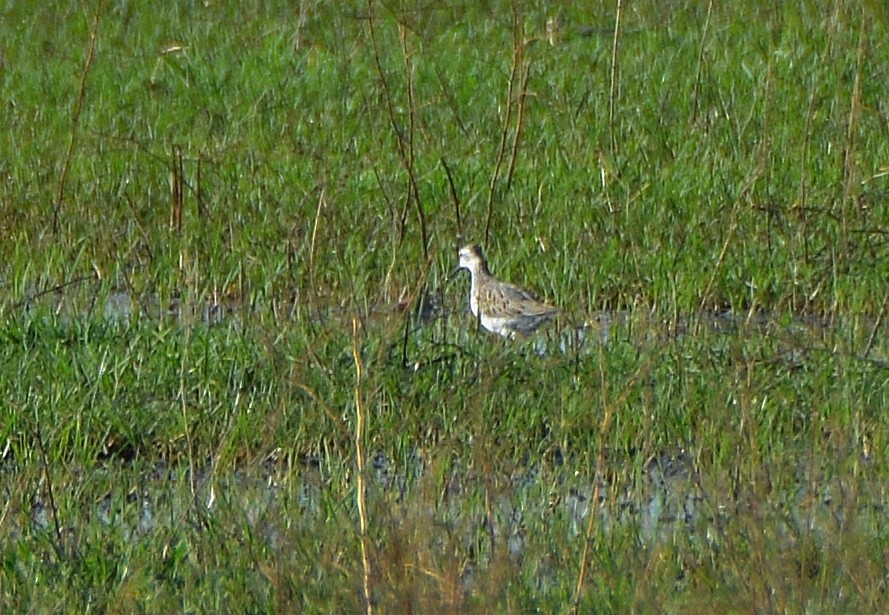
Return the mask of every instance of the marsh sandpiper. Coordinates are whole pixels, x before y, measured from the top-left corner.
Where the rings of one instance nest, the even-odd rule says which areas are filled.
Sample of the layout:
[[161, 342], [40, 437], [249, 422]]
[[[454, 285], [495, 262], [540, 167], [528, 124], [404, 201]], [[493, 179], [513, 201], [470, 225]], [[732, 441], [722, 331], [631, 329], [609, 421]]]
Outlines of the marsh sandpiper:
[[512, 284], [496, 279], [491, 273], [481, 247], [477, 245], [469, 245], [459, 250], [459, 268], [467, 269], [471, 273], [470, 308], [472, 313], [486, 330], [509, 338], [534, 332], [538, 327], [558, 313], [558, 309], [540, 301], [530, 292]]

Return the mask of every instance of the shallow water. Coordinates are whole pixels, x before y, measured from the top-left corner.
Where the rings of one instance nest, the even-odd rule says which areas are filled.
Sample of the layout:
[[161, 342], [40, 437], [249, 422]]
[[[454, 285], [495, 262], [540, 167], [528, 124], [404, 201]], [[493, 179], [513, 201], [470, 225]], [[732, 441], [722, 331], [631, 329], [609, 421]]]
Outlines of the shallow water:
[[[408, 466], [399, 467], [379, 451], [372, 458], [368, 468], [367, 499], [377, 518], [400, 524], [418, 516], [432, 522], [468, 545], [478, 538], [479, 528], [485, 528], [485, 540], [506, 545], [512, 557], [523, 557], [529, 542], [560, 526], [567, 541], [583, 540], [589, 530], [606, 534], [620, 528], [633, 531], [642, 545], [651, 548], [677, 539], [699, 541], [715, 547], [738, 521], [753, 519], [770, 526], [790, 547], [803, 535], [830, 543], [838, 533], [852, 531], [876, 537], [887, 516], [887, 486], [867, 478], [869, 461], [860, 451], [845, 451], [845, 456], [816, 467], [801, 460], [798, 474], [787, 491], [733, 486], [728, 479], [713, 485], [686, 452], [679, 450], [648, 459], [637, 476], [615, 465], [598, 474], [569, 458], [517, 468], [506, 474], [481, 476], [455, 461], [428, 501], [429, 464], [417, 452]], [[138, 542], [162, 531], [174, 530], [181, 524], [225, 523], [234, 517], [244, 523], [274, 551], [282, 547], [281, 534], [299, 528], [303, 532], [321, 532], [331, 518], [330, 503], [352, 492], [346, 502], [354, 500], [354, 482], [333, 482], [318, 460], [303, 461], [296, 469], [272, 460], [257, 467], [220, 472], [208, 467], [196, 469], [193, 478], [187, 468], [171, 468], [161, 462], [136, 473], [116, 463], [82, 470], [79, 484], [86, 494], [97, 488], [105, 494], [80, 508], [80, 514], [64, 514], [64, 532], [75, 535], [87, 535], [86, 526], [99, 526], [129, 541]], [[42, 489], [30, 492], [25, 510], [14, 510], [24, 494], [11, 492], [16, 472], [14, 461], [2, 465], [6, 535], [13, 538], [54, 530], [49, 504]], [[838, 468], [858, 467], [856, 473], [842, 473]]]
[[[747, 485], [744, 477], [715, 474], [686, 452], [696, 448], [692, 441], [645, 459], [617, 458], [591, 464], [589, 456], [575, 457], [555, 450], [548, 459], [530, 460], [522, 467], [498, 468], [493, 475], [482, 475], [459, 461], [449, 461], [446, 473], [429, 471], [439, 463], [418, 450], [399, 463], [377, 450], [368, 462], [368, 499], [377, 515], [393, 521], [417, 517], [433, 521], [467, 545], [479, 540], [479, 527], [489, 543], [505, 545], [511, 557], [521, 558], [533, 542], [552, 527], [561, 528], [566, 540], [584, 540], [589, 532], [633, 531], [645, 548], [677, 540], [699, 542], [715, 549], [741, 519], [769, 525], [791, 547], [802, 535], [830, 542], [837, 533], [852, 530], [875, 537], [887, 517], [887, 486], [870, 477], [874, 460], [869, 446], [833, 450], [834, 458], [813, 460], [804, 447], [786, 454], [799, 460], [794, 472], [780, 484]], [[208, 465], [170, 467], [161, 461], [141, 468], [114, 457], [79, 472], [86, 494], [92, 485], [104, 493], [63, 518], [64, 530], [76, 535], [97, 524], [134, 543], [183, 523], [200, 524], [240, 518], [274, 550], [283, 548], [282, 536], [296, 527], [305, 532], [320, 531], [331, 518], [330, 502], [354, 502], [352, 471], [330, 473], [329, 465], [352, 468], [352, 460], [303, 459], [294, 464], [281, 452], [256, 465], [222, 471]], [[580, 324], [556, 323], [525, 343], [538, 355], [583, 355], [619, 342], [648, 347], [699, 334], [738, 337], [768, 335], [780, 345], [776, 354], [791, 367], [803, 365], [813, 347], [840, 352], [845, 329], [813, 317], [771, 317], [766, 314], [707, 313], [665, 322], [652, 314], [602, 312], [586, 316]], [[190, 306], [176, 296], [165, 303], [155, 298], [136, 301], [126, 292], [115, 292], [78, 304], [61, 291], [42, 294], [20, 306], [35, 318], [47, 307], [62, 322], [85, 309], [112, 323], [124, 323], [137, 316], [211, 325], [241, 326], [244, 306], [228, 298]], [[2, 513], [8, 536], [18, 537], [56, 529], [45, 489], [30, 486], [27, 495], [16, 486], [19, 469], [7, 449], [0, 458], [5, 507]], [[471, 319], [461, 310], [447, 311], [440, 299], [429, 296], [412, 316], [411, 331], [419, 335], [458, 318], [461, 335], [488, 335], [471, 329]], [[878, 336], [859, 359], [887, 366], [886, 336]], [[404, 305], [374, 307], [364, 318], [369, 321], [403, 318]], [[878, 323], [866, 320], [858, 323], [860, 339], [872, 339]], [[320, 317], [335, 320], [349, 317], [343, 308], [330, 308]], [[434, 498], [425, 497], [432, 480]]]

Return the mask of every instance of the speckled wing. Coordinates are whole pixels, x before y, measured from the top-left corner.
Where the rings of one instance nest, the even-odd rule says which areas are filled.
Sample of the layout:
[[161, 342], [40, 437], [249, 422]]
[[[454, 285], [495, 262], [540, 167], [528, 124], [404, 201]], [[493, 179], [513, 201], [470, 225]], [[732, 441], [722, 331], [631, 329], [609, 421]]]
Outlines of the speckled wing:
[[479, 308], [484, 312], [496, 317], [513, 318], [527, 317], [532, 318], [539, 317], [543, 318], [551, 316], [557, 313], [558, 309], [539, 301], [536, 295], [520, 287], [507, 283], [499, 282], [485, 289], [485, 293], [480, 293], [479, 300]]

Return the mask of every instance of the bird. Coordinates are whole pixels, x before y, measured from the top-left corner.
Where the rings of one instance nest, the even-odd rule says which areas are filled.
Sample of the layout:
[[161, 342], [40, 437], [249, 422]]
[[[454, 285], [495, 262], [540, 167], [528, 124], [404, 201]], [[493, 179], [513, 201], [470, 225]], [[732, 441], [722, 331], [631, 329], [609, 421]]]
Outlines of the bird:
[[559, 312], [559, 309], [540, 301], [534, 294], [513, 284], [499, 280], [492, 275], [481, 247], [474, 244], [459, 249], [459, 264], [456, 270], [465, 269], [470, 272], [471, 278], [469, 301], [472, 314], [477, 318], [484, 329], [510, 339], [532, 333], [539, 327]]

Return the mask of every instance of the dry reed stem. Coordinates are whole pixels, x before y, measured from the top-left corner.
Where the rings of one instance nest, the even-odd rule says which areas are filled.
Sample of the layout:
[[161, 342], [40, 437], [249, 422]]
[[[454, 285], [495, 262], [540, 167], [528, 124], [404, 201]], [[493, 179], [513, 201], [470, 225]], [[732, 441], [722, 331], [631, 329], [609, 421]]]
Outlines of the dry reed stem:
[[619, 70], [618, 59], [621, 20], [623, 7], [622, 0], [618, 0], [616, 9], [614, 30], [612, 46], [609, 104], [609, 124], [610, 140], [612, 161], [616, 163], [617, 157], [617, 147], [615, 131], [615, 123], [616, 103], [619, 95], [618, 88], [619, 78], [618, 74]]
[[[709, 279], [701, 296], [701, 300], [699, 306], [699, 311], [703, 312], [705, 308], [711, 291], [739, 224], [737, 209], [741, 199], [745, 197], [756, 181], [762, 174], [763, 170], [762, 165], [759, 165], [748, 178], [731, 207], [732, 215], [728, 230], [721, 251], [713, 268]], [[699, 333], [696, 327], [695, 334]]]
[[400, 24], [401, 40], [407, 74], [407, 86], [409, 102], [409, 127], [408, 144], [399, 128], [392, 96], [382, 64], [375, 26], [376, 20], [374, 8], [374, 0], [368, 0], [368, 21], [375, 65], [381, 83], [389, 121], [398, 150], [400, 160], [406, 172], [408, 184], [404, 206], [400, 217], [399, 242], [403, 241], [405, 235], [407, 211], [412, 200], [416, 202], [420, 224], [421, 240], [423, 244], [424, 257], [428, 257], [428, 245], [425, 215], [421, 204], [417, 178], [414, 170], [413, 137], [415, 113], [411, 62], [405, 34], [406, 29]]
[[702, 73], [705, 48], [710, 26], [713, 4], [713, 0], [709, 2], [700, 44], [693, 93], [692, 115], [691, 122], [692, 126], [696, 123], [699, 109], [699, 98], [701, 78]]
[[322, 183], [317, 206], [310, 241], [309, 264], [309, 281], [312, 292], [317, 298], [317, 292], [315, 284], [315, 258], [317, 237], [320, 224], [322, 210], [326, 204], [326, 185]]
[[408, 28], [400, 21], [399, 31], [405, 69], [406, 91], [408, 102], [408, 116], [407, 155], [403, 162], [408, 178], [405, 198], [406, 208], [412, 199], [416, 206], [420, 228], [422, 246], [424, 259], [428, 259], [428, 239], [425, 216], [415, 175], [415, 155], [416, 107], [413, 74], [412, 54], [408, 42]]
[[39, 426], [33, 427], [33, 436], [36, 442], [40, 455], [42, 470], [46, 488], [47, 498], [53, 524], [53, 529], [56, 539], [56, 544], [53, 545], [57, 555], [61, 558], [66, 552], [64, 539], [58, 514], [58, 508], [54, 496], [52, 478], [49, 469], [49, 465], [45, 448], [42, 436], [39, 430]]
[[186, 442], [188, 459], [189, 488], [196, 516], [203, 526], [206, 527], [206, 518], [201, 504], [198, 499], [194, 450], [192, 437], [188, 419], [188, 397], [186, 383], [186, 374], [188, 363], [188, 355], [192, 327], [185, 327], [185, 334], [184, 345], [180, 362], [179, 385], [178, 393], [183, 424], [182, 427]]
[[[587, 574], [590, 547], [594, 530], [598, 516], [598, 505], [600, 494], [600, 477], [604, 475], [605, 459], [605, 437], [609, 427], [613, 413], [612, 408], [615, 406], [607, 401], [607, 380], [605, 376], [603, 351], [600, 347], [600, 357], [602, 368], [600, 368], [600, 389], [605, 411], [600, 424], [600, 431], [598, 444], [599, 448], [594, 476], [594, 488], [589, 507], [589, 519], [584, 538], [584, 546], [571, 609], [571, 613], [578, 613], [583, 587]], [[630, 387], [625, 387], [626, 391]]]
[[[459, 195], [457, 191], [452, 173], [444, 157], [440, 157], [440, 161], [445, 170], [449, 186], [450, 193], [455, 210], [455, 218], [457, 230], [456, 236], [461, 239], [463, 237]], [[455, 246], [456, 250], [461, 246]]]
[[506, 189], [509, 190], [513, 180], [523, 129], [526, 105], [527, 91], [528, 83], [531, 71], [531, 60], [527, 60], [529, 61], [524, 65], [522, 75], [518, 99], [518, 109], [515, 129], [513, 133], [513, 139], [510, 162], [508, 168], [506, 180]]
[[171, 190], [171, 202], [170, 229], [180, 236], [182, 233], [183, 227], [184, 192], [183, 185], [183, 166], [181, 149], [178, 145], [174, 145], [172, 149], [171, 180], [170, 178]]
[[68, 174], [73, 155], [86, 89], [86, 80], [94, 60], [98, 35], [99, 19], [101, 13], [102, 5], [101, 0], [96, 5], [96, 10], [90, 32], [89, 46], [87, 51], [87, 55], [82, 72], [78, 95], [72, 117], [72, 125], [70, 138], [60, 177], [53, 217], [53, 233], [59, 233], [59, 218]]
[[363, 590], [365, 602], [365, 612], [369, 615], [374, 612], [371, 583], [371, 566], [368, 553], [367, 534], [368, 527], [366, 505], [365, 480], [365, 463], [362, 443], [364, 438], [365, 424], [365, 414], [361, 396], [361, 390], [363, 374], [363, 368], [360, 356], [359, 339], [359, 322], [357, 318], [353, 318], [353, 356], [356, 373], [356, 380], [354, 394], [356, 413], [356, 421], [354, 437], [357, 468], [356, 485], [356, 498], [359, 516], [361, 552], [363, 571]]
[[507, 91], [505, 113], [497, 155], [489, 185], [489, 192], [487, 206], [487, 213], [484, 236], [484, 244], [488, 245], [490, 241], [490, 227], [493, 214], [493, 203], [496, 188], [505, 155], [512, 115], [512, 104], [514, 88], [524, 62], [524, 37], [517, 9], [513, 2], [513, 38], [514, 42], [513, 57]]
[[848, 248], [848, 235], [846, 211], [846, 202], [854, 196], [853, 189], [858, 183], [858, 170], [854, 158], [855, 150], [857, 145], [856, 135], [861, 106], [861, 78], [862, 68], [865, 58], [865, 52], [868, 29], [867, 28], [867, 19], [862, 14], [860, 26], [854, 79], [851, 95], [846, 130], [846, 135], [843, 152], [843, 164], [842, 173], [843, 196], [841, 205], [843, 213], [843, 246], [844, 250]]
[[887, 305], [889, 302], [889, 292], [887, 292], [881, 305], [880, 310], [875, 321], [870, 335], [864, 351], [862, 357], [866, 358], [870, 353], [873, 348], [878, 332], [882, 325], [886, 313]]

